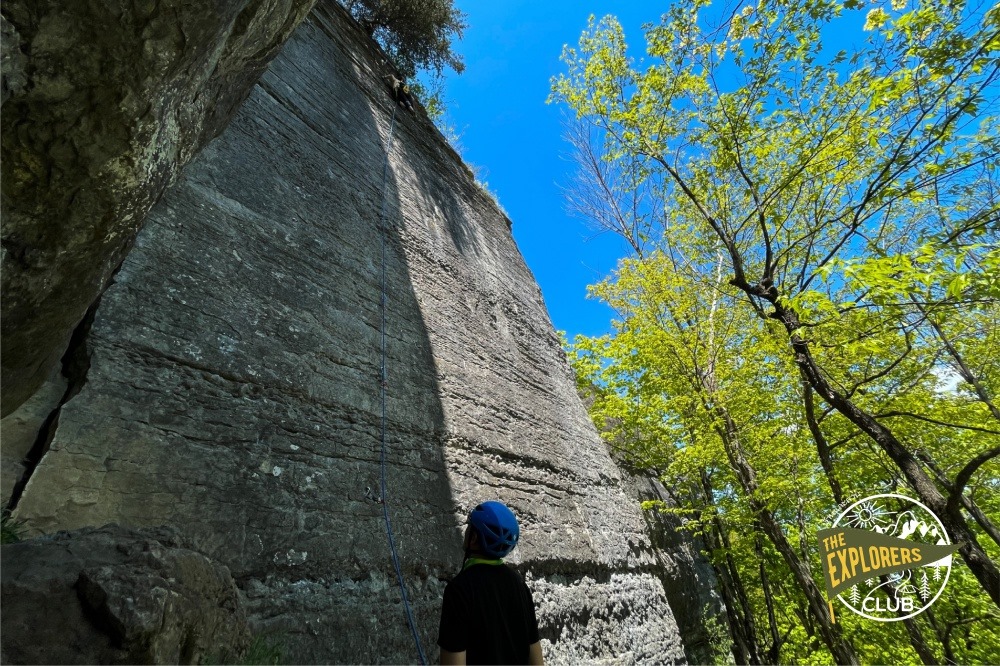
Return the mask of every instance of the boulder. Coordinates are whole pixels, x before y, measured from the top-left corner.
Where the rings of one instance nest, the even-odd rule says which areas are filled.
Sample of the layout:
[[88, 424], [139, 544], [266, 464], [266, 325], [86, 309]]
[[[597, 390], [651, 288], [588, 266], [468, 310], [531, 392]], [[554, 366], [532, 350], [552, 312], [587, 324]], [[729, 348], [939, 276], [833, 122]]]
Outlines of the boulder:
[[176, 532], [164, 529], [133, 530], [115, 525], [51, 534], [2, 547], [2, 650], [4, 663], [39, 664], [196, 664], [207, 658], [240, 653], [249, 643], [247, 618], [228, 568], [180, 545]]

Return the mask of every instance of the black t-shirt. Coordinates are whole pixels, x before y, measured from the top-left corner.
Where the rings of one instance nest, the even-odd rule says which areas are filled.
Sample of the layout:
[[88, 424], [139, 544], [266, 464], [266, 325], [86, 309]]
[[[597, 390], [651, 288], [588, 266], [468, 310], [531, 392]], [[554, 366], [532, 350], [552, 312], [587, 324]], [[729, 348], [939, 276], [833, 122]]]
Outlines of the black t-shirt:
[[480, 564], [468, 565], [445, 589], [438, 643], [441, 648], [450, 652], [466, 652], [466, 663], [471, 664], [527, 664], [530, 645], [539, 641], [538, 625], [530, 591], [518, 573], [506, 564]]

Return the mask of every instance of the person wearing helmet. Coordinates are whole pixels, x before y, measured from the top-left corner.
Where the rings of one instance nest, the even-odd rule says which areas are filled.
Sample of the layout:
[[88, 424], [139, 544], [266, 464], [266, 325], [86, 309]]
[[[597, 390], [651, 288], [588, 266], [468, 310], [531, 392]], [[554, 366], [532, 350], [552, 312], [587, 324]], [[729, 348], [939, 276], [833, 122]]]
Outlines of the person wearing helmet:
[[442, 664], [542, 664], [543, 660], [535, 611], [530, 591], [519, 574], [502, 560], [518, 544], [519, 528], [513, 512], [501, 502], [487, 501], [478, 505], [470, 514], [464, 538], [465, 556], [461, 572], [446, 586], [438, 640]]

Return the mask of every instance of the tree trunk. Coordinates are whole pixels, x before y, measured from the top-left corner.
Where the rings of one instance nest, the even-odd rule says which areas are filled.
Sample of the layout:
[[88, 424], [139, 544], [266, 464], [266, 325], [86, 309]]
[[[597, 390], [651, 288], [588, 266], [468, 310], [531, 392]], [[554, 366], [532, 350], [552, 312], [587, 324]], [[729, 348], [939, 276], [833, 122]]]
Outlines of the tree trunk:
[[[974, 501], [963, 493], [959, 499], [963, 506], [992, 540], [1000, 547], [1000, 531], [997, 527], [982, 511]], [[934, 474], [939, 484], [950, 493], [953, 491], [953, 485], [926, 452], [917, 452], [917, 456]]]
[[[941, 663], [940, 659], [936, 657], [933, 651], [924, 638], [915, 617], [911, 617], [903, 620], [911, 645], [917, 653], [922, 662], [928, 666], [933, 666]], [[901, 613], [904, 611], [897, 611]]]
[[844, 494], [841, 486], [834, 473], [830, 447], [820, 427], [815, 415], [815, 406], [813, 402], [813, 391], [804, 374], [800, 373], [803, 381], [803, 398], [805, 410], [806, 421], [817, 447], [817, 452], [835, 502], [839, 505], [844, 505]]
[[768, 625], [770, 637], [770, 646], [766, 651], [767, 663], [774, 664], [778, 663], [778, 659], [782, 642], [777, 625], [773, 597], [768, 576], [766, 570], [763, 547], [760, 535], [761, 529], [757, 524], [755, 536], [755, 553], [758, 559], [761, 588], [765, 601], [768, 617]]
[[756, 634], [753, 615], [738, 571], [729, 553], [729, 542], [724, 523], [715, 511], [711, 483], [706, 474], [702, 471], [701, 482], [707, 506], [712, 513], [712, 526], [705, 532], [711, 549], [718, 551], [727, 551], [725, 566], [713, 564], [721, 584], [721, 590], [730, 627], [730, 633], [733, 640], [733, 655], [737, 664], [762, 664], [756, 640]]
[[858, 658], [852, 646], [843, 636], [838, 625], [834, 624], [822, 592], [813, 579], [807, 565], [802, 561], [785, 535], [779, 522], [757, 497], [758, 485], [755, 472], [746, 459], [739, 440], [737, 427], [725, 407], [716, 404], [712, 410], [720, 419], [723, 425], [718, 430], [731, 465], [764, 531], [785, 561], [806, 598], [811, 613], [817, 621], [818, 631], [838, 664], [859, 664]]
[[987, 389], [978, 379], [965, 362], [963, 358], [933, 317], [929, 315], [923, 307], [917, 307], [927, 318], [935, 332], [958, 367], [959, 375], [972, 386], [979, 399], [987, 406], [994, 418], [1000, 421], [1000, 409], [992, 400]]
[[797, 333], [800, 328], [796, 312], [779, 304], [776, 293], [772, 302], [775, 309], [775, 315], [784, 325], [789, 335], [796, 362], [811, 386], [823, 399], [875, 441], [899, 468], [924, 505], [934, 513], [942, 523], [952, 542], [960, 544], [959, 552], [972, 572], [993, 601], [1000, 607], [1000, 572], [986, 554], [966, 522], [957, 503], [950, 503], [923, 470], [912, 453], [901, 444], [890, 430], [833, 388], [816, 363], [808, 343]]

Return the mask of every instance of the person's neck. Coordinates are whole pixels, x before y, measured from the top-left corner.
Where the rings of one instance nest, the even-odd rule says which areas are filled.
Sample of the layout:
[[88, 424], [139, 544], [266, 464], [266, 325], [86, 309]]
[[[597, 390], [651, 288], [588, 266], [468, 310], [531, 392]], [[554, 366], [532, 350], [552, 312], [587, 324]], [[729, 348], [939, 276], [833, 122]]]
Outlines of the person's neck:
[[501, 559], [497, 557], [480, 552], [467, 552], [464, 560], [474, 559], [478, 560], [491, 561], [497, 561]]
[[498, 558], [478, 551], [467, 551], [463, 563], [462, 570], [474, 564], [500, 564], [503, 562], [502, 558]]

